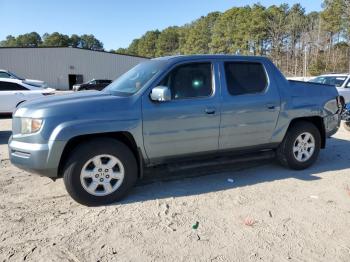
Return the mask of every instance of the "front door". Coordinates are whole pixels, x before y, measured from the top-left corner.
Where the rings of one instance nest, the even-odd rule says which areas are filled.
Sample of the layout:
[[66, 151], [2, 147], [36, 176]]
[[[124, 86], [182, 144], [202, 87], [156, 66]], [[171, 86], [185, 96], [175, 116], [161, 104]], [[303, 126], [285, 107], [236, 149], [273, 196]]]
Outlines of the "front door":
[[170, 88], [172, 97], [171, 101], [161, 102], [157, 102], [151, 101], [149, 95], [151, 90], [145, 93], [142, 100], [143, 128], [144, 145], [147, 154], [150, 159], [161, 159], [169, 157], [184, 156], [188, 154], [209, 152], [218, 150], [218, 146], [220, 115], [220, 101], [219, 82], [214, 71], [218, 71], [218, 66], [210, 61], [203, 61], [199, 62], [181, 64], [174, 67], [164, 76], [160, 82], [153, 86], [166, 86]]
[[274, 79], [269, 79], [268, 74], [268, 66], [258, 61], [254, 62], [250, 61], [228, 61], [221, 64], [221, 71], [224, 72], [222, 80], [222, 107], [220, 133], [220, 149], [224, 150], [248, 147], [269, 144], [272, 136], [275, 129], [280, 109], [280, 98], [276, 84]]

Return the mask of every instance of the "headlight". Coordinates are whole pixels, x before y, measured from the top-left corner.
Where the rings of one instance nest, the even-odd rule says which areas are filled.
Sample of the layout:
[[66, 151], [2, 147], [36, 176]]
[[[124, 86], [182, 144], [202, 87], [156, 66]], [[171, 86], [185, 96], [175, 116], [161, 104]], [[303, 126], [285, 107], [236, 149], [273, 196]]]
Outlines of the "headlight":
[[30, 134], [35, 133], [39, 131], [42, 125], [43, 121], [42, 119], [25, 118], [21, 118], [21, 134]]

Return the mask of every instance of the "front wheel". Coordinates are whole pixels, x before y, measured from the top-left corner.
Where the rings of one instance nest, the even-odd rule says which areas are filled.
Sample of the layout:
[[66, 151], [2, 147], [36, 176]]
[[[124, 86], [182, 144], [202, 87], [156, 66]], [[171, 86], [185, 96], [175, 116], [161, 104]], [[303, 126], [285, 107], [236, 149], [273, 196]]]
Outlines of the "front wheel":
[[72, 152], [64, 169], [64, 182], [67, 190], [71, 197], [79, 203], [84, 205], [91, 206], [106, 205], [117, 201], [123, 198], [136, 182], [138, 170], [136, 159], [130, 149], [125, 144], [112, 139], [102, 138], [90, 141], [80, 145]]
[[304, 122], [298, 122], [292, 125], [288, 131], [283, 141], [277, 150], [277, 157], [281, 164], [295, 170], [301, 170], [306, 168], [312, 165], [317, 159], [321, 146], [321, 136], [319, 131], [317, 127], [312, 123], [302, 121]]

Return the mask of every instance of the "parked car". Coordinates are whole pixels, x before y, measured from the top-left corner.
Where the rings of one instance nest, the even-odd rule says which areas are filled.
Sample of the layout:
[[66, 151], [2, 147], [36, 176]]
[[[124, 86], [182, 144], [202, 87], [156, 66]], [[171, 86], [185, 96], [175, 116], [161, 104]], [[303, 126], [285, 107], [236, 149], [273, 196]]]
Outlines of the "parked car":
[[350, 103], [350, 75], [348, 74], [329, 74], [325, 75], [322, 75], [314, 78], [308, 81], [311, 82], [325, 84], [331, 85], [335, 85], [340, 95], [344, 97], [346, 104]]
[[343, 112], [342, 116], [342, 120], [344, 120], [344, 125], [343, 125], [346, 130], [349, 131], [350, 131], [350, 104], [349, 102], [346, 106], [345, 110]]
[[121, 199], [132, 187], [138, 178], [142, 177], [144, 167], [203, 157], [226, 155], [230, 152], [252, 152], [269, 150], [275, 152], [280, 163], [287, 167], [298, 170], [307, 168], [315, 162], [321, 149], [326, 147], [326, 138], [332, 135], [338, 130], [340, 123], [340, 115], [343, 108], [339, 94], [334, 86], [287, 80], [270, 60], [264, 57], [229, 56], [223, 55], [200, 55], [196, 56], [177, 56], [154, 59], [141, 63], [123, 75], [101, 92], [84, 92], [41, 99], [24, 104], [16, 111], [13, 123], [13, 134], [9, 141], [10, 162], [19, 167], [54, 179], [63, 177], [66, 188], [71, 197], [81, 204], [92, 206], [111, 203]]
[[40, 80], [26, 79], [19, 77], [12, 72], [11, 72], [7, 70], [0, 69], [0, 80], [1, 78], [5, 78], [21, 80], [26, 84], [31, 85], [36, 87], [47, 88], [48, 88], [48, 86], [46, 82]]
[[104, 80], [92, 79], [92, 80], [86, 83], [73, 85], [73, 91], [93, 90], [97, 90], [100, 91], [105, 88], [105, 87], [111, 83], [112, 83], [112, 80]]
[[47, 88], [45, 89], [33, 86], [26, 83], [21, 80], [6, 78], [0, 78], [0, 113], [4, 114], [5, 113], [13, 113], [16, 108], [22, 103], [26, 101], [32, 100], [40, 97], [49, 95], [54, 94], [55, 89]]

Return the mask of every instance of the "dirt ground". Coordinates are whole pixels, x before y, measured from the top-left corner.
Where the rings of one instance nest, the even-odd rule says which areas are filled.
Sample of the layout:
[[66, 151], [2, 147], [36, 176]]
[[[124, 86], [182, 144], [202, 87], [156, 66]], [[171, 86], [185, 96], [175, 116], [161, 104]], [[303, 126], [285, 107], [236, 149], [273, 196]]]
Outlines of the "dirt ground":
[[61, 179], [56, 182], [24, 172], [12, 166], [8, 161], [7, 148], [7, 140], [10, 133], [11, 120], [0, 120], [0, 261], [204, 261], [350, 261], [350, 133], [342, 129], [332, 138], [328, 140], [327, 149], [323, 150], [316, 164], [307, 170], [297, 172], [285, 169], [272, 161], [258, 166], [254, 165], [240, 169], [190, 178], [183, 178], [165, 182], [161, 180], [156, 182], [137, 186], [123, 202], [109, 206], [94, 208], [88, 208], [75, 203], [67, 194]]

